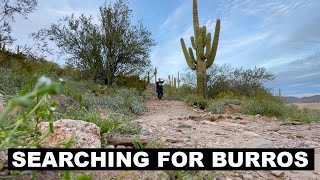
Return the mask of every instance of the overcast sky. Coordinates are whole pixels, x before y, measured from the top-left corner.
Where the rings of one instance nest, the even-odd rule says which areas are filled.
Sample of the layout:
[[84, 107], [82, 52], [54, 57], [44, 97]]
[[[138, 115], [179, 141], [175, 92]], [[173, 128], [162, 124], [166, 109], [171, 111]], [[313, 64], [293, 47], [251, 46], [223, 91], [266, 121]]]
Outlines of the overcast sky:
[[[221, 18], [221, 31], [219, 45], [215, 64], [230, 64], [235, 67], [251, 68], [255, 66], [265, 67], [277, 75], [277, 80], [267, 85], [276, 90], [281, 87], [283, 95], [307, 96], [307, 95], [320, 94], [320, 8], [320, 0], [198, 0], [198, 5], [200, 24], [207, 26], [207, 30], [213, 33], [216, 19]], [[170, 74], [177, 74], [178, 71], [182, 72], [187, 66], [180, 45], [180, 37], [184, 38], [188, 48], [190, 44], [190, 37], [193, 33], [192, 20], [192, 0], [129, 0], [129, 5], [133, 11], [134, 21], [142, 20], [152, 33], [153, 38], [157, 41], [158, 45], [152, 49], [151, 58], [152, 64], [158, 68], [159, 76], [165, 78]], [[52, 23], [56, 22], [58, 18], [73, 13], [77, 15], [83, 13], [98, 16], [99, 8], [104, 2], [100, 0], [58, 0], [52, 1], [40, 0], [36, 11], [30, 15], [28, 20], [18, 18], [14, 26], [14, 36], [18, 39], [17, 43], [22, 45], [28, 42], [28, 34], [42, 28], [48, 27]], [[63, 63], [63, 59], [51, 58], [55, 62]]]

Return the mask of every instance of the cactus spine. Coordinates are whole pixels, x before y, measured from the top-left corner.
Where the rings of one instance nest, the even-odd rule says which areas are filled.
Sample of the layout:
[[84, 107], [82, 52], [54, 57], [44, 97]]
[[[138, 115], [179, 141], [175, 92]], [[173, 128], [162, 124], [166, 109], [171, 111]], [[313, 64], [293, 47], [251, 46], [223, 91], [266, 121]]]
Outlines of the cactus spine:
[[155, 80], [155, 84], [157, 81], [157, 68], [155, 66], [154, 72]]
[[[197, 78], [197, 90], [198, 94], [206, 98], [207, 98], [207, 84], [206, 69], [210, 67], [214, 62], [218, 46], [219, 37], [220, 33], [220, 19], [217, 20], [215, 29], [214, 38], [211, 45], [211, 33], [207, 33], [206, 26], [200, 27], [199, 24], [197, 5], [197, 0], [193, 0], [193, 16], [194, 35], [191, 38], [192, 49], [191, 46], [187, 51], [187, 49], [184, 41], [182, 37], [180, 40], [182, 48], [186, 61], [188, 65], [192, 70], [196, 70]], [[196, 59], [193, 53], [192, 48], [196, 51]]]

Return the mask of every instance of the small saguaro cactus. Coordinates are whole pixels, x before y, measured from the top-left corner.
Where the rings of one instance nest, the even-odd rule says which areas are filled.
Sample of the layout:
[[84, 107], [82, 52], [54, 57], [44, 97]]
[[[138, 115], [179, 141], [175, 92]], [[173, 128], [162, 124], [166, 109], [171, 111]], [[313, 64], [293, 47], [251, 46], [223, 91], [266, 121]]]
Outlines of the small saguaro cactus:
[[[188, 65], [192, 70], [196, 70], [197, 78], [197, 93], [207, 99], [207, 82], [206, 69], [210, 67], [213, 63], [215, 58], [218, 46], [219, 37], [220, 33], [220, 22], [219, 18], [216, 22], [214, 37], [212, 44], [211, 43], [211, 33], [207, 33], [206, 26], [200, 27], [199, 24], [197, 5], [197, 0], [193, 0], [193, 16], [194, 36], [191, 37], [191, 41], [192, 49], [191, 46], [187, 51], [187, 49], [184, 41], [182, 37], [180, 40], [182, 48], [186, 61]], [[193, 53], [192, 48], [194, 49], [196, 53], [196, 59]]]
[[172, 79], [171, 86], [174, 86], [174, 78], [172, 74], [172, 78], [170, 79]]
[[171, 86], [171, 77], [172, 76], [168, 75], [168, 80], [169, 80], [168, 82]]
[[155, 83], [157, 82], [157, 68], [155, 67], [154, 71]]
[[174, 78], [174, 82], [173, 86], [176, 90], [177, 87], [177, 83], [176, 82], [177, 80], [175, 76]]
[[20, 46], [18, 44], [17, 49], [17, 54], [20, 54]]
[[147, 85], [151, 84], [150, 83], [150, 71], [148, 71], [147, 76]]
[[278, 96], [281, 97], [282, 97], [281, 89], [279, 88], [278, 92]]
[[179, 71], [178, 72], [177, 82], [178, 90], [180, 88], [180, 84]]

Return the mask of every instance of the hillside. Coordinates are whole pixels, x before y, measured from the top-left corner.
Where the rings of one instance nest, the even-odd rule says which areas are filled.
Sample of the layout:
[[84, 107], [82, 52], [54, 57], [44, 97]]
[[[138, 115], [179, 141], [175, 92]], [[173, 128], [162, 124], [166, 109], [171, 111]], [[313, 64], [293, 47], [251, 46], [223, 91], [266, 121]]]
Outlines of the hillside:
[[316, 102], [320, 102], [320, 95], [313, 95], [315, 96], [304, 97], [300, 98], [292, 96], [285, 97], [286, 102], [289, 103], [305, 103]]

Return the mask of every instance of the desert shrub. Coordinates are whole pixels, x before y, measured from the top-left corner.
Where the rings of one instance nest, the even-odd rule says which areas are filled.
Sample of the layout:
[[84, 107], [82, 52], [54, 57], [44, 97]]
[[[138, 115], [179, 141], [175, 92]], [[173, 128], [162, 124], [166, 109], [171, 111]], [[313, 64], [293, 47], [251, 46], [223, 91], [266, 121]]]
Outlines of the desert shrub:
[[97, 85], [93, 82], [84, 80], [80, 81], [75, 81], [71, 79], [65, 78], [61, 78], [63, 82], [61, 86], [62, 93], [66, 95], [71, 96], [75, 99], [77, 99], [78, 94], [83, 94], [90, 93], [94, 92], [97, 87]]
[[296, 106], [288, 105], [285, 106], [286, 110], [284, 113], [283, 119], [286, 120], [299, 121], [303, 123], [307, 123], [318, 122], [320, 121], [320, 112], [319, 110], [303, 109], [302, 110], [297, 108]]
[[127, 114], [128, 113], [132, 113], [140, 115], [141, 114], [145, 111], [145, 107], [141, 97], [140, 96], [138, 91], [134, 90], [122, 89], [117, 90], [117, 91], [110, 93], [109, 94], [105, 96], [101, 96], [96, 98], [95, 103], [98, 105], [103, 105], [114, 112]]
[[8, 95], [14, 95], [18, 93], [22, 88], [28, 85], [34, 85], [34, 82], [35, 84], [37, 78], [36, 77], [28, 76], [20, 74], [15, 73], [11, 70], [8, 70], [0, 68], [0, 94], [1, 92]]
[[137, 90], [142, 91], [146, 89], [147, 83], [145, 80], [141, 80], [138, 75], [134, 76], [127, 76], [121, 75], [117, 77], [116, 82], [117, 86], [122, 87], [129, 88], [127, 89], [132, 89], [132, 88]]
[[231, 92], [229, 91], [225, 92], [221, 92], [214, 97], [218, 99], [225, 98], [232, 98], [236, 96]]
[[255, 115], [255, 114], [259, 114], [267, 116], [270, 116], [283, 117], [286, 111], [286, 108], [284, 104], [271, 100], [266, 99], [262, 99], [260, 100], [246, 100], [244, 104], [242, 105], [242, 109], [244, 113]]
[[140, 126], [130, 121], [129, 120], [125, 115], [119, 114], [110, 113], [107, 118], [108, 119], [101, 118], [100, 113], [99, 111], [93, 110], [88, 110], [84, 108], [83, 107], [80, 111], [79, 109], [69, 108], [62, 114], [57, 114], [55, 118], [56, 119], [67, 119], [82, 120], [88, 122], [94, 123], [95, 124], [100, 128], [100, 132], [101, 136], [106, 133], [115, 132], [123, 133], [124, 134], [135, 134], [139, 132], [139, 130]]
[[208, 110], [212, 112], [212, 113], [219, 114], [224, 113], [225, 106], [229, 104], [241, 105], [242, 103], [242, 101], [238, 99], [233, 99], [221, 98], [223, 99], [218, 99], [213, 101], [208, 107]]
[[186, 102], [190, 105], [196, 106], [200, 108], [205, 109], [208, 105], [208, 99], [207, 101], [204, 97], [193, 94], [189, 95], [186, 98]]
[[[207, 74], [208, 95], [212, 98], [216, 98], [222, 92], [231, 92], [235, 96], [255, 97], [256, 96], [263, 93], [267, 94], [271, 94], [271, 90], [264, 86], [265, 83], [274, 79], [276, 77], [270, 72], [269, 72], [264, 68], [258, 68], [256, 67], [252, 69], [233, 68], [229, 65], [215, 65], [208, 69]], [[181, 77], [184, 83], [192, 87], [196, 87], [196, 75], [195, 71], [190, 71], [188, 72]]]

